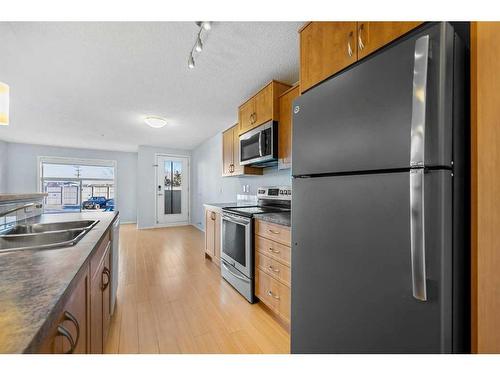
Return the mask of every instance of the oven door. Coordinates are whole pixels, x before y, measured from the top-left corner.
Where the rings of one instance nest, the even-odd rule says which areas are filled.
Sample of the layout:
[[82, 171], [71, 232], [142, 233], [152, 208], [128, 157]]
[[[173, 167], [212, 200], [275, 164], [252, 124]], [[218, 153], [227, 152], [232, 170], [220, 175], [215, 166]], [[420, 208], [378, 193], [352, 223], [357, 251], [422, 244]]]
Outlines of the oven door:
[[223, 212], [222, 218], [221, 237], [221, 258], [250, 279], [253, 274], [252, 243], [252, 219]]
[[275, 159], [277, 150], [276, 143], [276, 135], [277, 126], [272, 120], [240, 136], [240, 164], [245, 165], [262, 163], [271, 161]]

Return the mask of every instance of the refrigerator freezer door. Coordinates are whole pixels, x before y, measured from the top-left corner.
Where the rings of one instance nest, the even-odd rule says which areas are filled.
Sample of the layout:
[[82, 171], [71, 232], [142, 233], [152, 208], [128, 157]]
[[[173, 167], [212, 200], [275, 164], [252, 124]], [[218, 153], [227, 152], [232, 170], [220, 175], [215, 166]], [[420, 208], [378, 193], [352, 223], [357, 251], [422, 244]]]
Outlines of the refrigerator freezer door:
[[292, 286], [291, 347], [293, 353], [452, 353], [452, 177], [450, 171], [432, 171], [424, 174], [424, 231], [417, 232], [425, 236], [425, 248], [426, 301], [414, 297], [412, 277], [411, 231], [410, 172], [322, 177], [293, 180], [294, 197], [292, 215]]
[[[411, 36], [383, 50], [307, 92], [294, 101], [293, 128], [293, 151], [292, 172], [294, 176], [315, 174], [381, 170], [400, 168], [408, 168], [412, 157], [410, 147], [412, 136], [417, 139], [415, 130], [425, 129], [425, 139], [413, 146], [423, 145], [426, 149], [420, 151], [417, 156], [424, 156], [425, 160], [418, 162], [427, 166], [450, 166], [452, 158], [452, 139], [453, 49], [453, 29], [448, 23], [429, 25]], [[422, 85], [414, 90], [414, 83]]]

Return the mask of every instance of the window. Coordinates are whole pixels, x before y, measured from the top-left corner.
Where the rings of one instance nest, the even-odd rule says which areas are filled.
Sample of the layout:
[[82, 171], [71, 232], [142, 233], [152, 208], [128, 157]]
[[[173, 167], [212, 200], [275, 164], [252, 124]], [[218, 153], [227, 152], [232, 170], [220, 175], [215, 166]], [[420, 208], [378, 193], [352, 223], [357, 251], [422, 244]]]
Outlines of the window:
[[40, 190], [49, 194], [45, 199], [44, 209], [46, 213], [71, 212], [76, 212], [92, 210], [114, 211], [115, 176], [116, 162], [99, 160], [44, 157], [39, 157]]

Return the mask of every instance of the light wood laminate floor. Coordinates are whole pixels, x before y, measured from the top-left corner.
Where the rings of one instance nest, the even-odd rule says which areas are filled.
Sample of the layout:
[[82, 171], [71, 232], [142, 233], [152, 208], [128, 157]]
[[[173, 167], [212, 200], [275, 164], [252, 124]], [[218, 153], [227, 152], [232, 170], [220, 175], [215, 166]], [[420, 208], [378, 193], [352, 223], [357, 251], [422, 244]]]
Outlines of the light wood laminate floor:
[[143, 230], [137, 230], [135, 225], [122, 225], [120, 229], [120, 241], [119, 284], [116, 309], [111, 322], [111, 326], [105, 349], [107, 353], [289, 353], [289, 335], [260, 304], [250, 304], [220, 277], [220, 269], [204, 256], [204, 233], [191, 226]]

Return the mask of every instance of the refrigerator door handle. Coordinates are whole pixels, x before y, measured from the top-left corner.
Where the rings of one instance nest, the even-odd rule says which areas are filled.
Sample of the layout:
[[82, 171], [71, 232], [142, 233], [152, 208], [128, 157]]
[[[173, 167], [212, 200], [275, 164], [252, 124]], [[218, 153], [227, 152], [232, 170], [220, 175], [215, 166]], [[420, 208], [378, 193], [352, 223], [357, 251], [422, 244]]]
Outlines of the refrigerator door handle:
[[413, 296], [418, 300], [423, 301], [427, 301], [426, 279], [425, 254], [425, 230], [424, 221], [425, 217], [424, 210], [424, 168], [410, 170], [410, 224], [411, 258], [412, 282]]
[[426, 101], [427, 79], [429, 52], [429, 35], [425, 35], [416, 40], [414, 58], [413, 85], [412, 109], [411, 128], [410, 159], [410, 167], [424, 167], [425, 159], [425, 138], [426, 116]]

